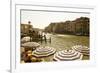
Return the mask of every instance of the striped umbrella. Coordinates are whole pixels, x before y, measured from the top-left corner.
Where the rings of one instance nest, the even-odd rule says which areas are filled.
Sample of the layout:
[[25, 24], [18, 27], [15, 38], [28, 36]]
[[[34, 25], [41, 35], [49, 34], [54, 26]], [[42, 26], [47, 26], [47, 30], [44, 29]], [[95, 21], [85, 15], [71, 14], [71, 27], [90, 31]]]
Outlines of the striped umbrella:
[[54, 56], [53, 60], [56, 61], [68, 61], [77, 60], [81, 60], [83, 56], [81, 53], [74, 50], [63, 50], [58, 52], [54, 55]]
[[41, 45], [35, 42], [26, 42], [28, 43], [23, 43], [21, 46], [25, 48], [32, 48], [33, 50], [40, 46]]
[[72, 49], [82, 53], [84, 55], [89, 55], [89, 48], [87, 46], [77, 45], [75, 46], [73, 46]]
[[37, 48], [34, 52], [33, 50], [33, 56], [38, 57], [36, 58], [42, 57], [46, 57], [54, 54], [56, 51], [54, 48], [46, 46], [47, 47], [41, 47]]

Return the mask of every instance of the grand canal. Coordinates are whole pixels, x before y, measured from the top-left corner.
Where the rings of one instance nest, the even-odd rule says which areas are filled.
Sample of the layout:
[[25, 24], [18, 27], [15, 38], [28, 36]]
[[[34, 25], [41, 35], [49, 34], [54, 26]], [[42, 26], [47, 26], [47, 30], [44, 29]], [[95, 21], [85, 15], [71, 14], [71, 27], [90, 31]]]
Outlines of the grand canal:
[[[50, 43], [48, 39], [47, 42], [48, 43], [42, 42], [43, 43], [39, 42], [37, 42], [41, 44], [41, 46], [48, 46], [53, 47], [58, 51], [59, 51], [67, 49], [71, 49], [72, 46], [77, 45], [83, 45], [89, 47], [89, 37], [87, 36], [83, 36], [69, 35], [55, 34], [47, 34], [47, 38], [50, 37], [51, 37], [51, 41]], [[50, 56], [45, 58], [44, 57], [44, 61], [52, 61], [53, 56]], [[88, 60], [89, 58], [89, 56], [85, 56], [84, 55], [83, 60]]]

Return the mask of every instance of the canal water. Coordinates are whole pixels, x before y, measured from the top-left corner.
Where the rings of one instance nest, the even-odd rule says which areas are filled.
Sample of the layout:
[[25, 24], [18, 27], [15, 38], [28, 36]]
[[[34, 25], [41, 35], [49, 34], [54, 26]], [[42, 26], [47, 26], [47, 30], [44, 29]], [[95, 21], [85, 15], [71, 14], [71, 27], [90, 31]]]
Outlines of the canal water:
[[[41, 44], [41, 42], [38, 42], [42, 45], [40, 46], [49, 46], [54, 48], [58, 51], [64, 50], [67, 49], [71, 49], [72, 46], [77, 45], [83, 45], [89, 47], [89, 37], [87, 36], [83, 36], [69, 35], [55, 34], [47, 34], [46, 36], [48, 39], [46, 44], [44, 40]], [[48, 62], [48, 61], [52, 61], [53, 57], [54, 56], [51, 56], [43, 59]], [[83, 60], [88, 60], [89, 58], [89, 56], [85, 56], [84, 55]], [[49, 39], [51, 36], [51, 42], [50, 44]]]

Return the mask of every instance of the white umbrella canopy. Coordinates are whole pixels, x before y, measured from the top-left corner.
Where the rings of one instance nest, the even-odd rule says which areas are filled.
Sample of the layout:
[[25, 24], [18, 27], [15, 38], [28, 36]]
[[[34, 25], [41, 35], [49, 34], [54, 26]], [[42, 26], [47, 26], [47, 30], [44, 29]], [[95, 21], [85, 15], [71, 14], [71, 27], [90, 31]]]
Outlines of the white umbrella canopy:
[[25, 52], [25, 48], [23, 47], [20, 48], [21, 53]]
[[81, 53], [74, 50], [63, 50], [61, 51], [60, 51], [55, 54], [54, 53], [54, 57], [53, 60], [56, 61], [68, 61], [77, 60], [81, 60], [83, 56]]
[[33, 50], [33, 56], [38, 57], [36, 58], [42, 57], [46, 57], [52, 55], [56, 52], [56, 49], [55, 49], [51, 47], [45, 46], [46, 47], [41, 47], [37, 48], [34, 52]]
[[35, 42], [25, 42], [27, 43], [23, 43], [21, 46], [25, 48], [33, 48], [33, 50], [40, 46], [40, 44]]
[[24, 37], [21, 39], [21, 43], [25, 43], [30, 41], [30, 37], [26, 36], [28, 37]]
[[75, 46], [73, 46], [72, 49], [82, 53], [84, 55], [89, 55], [90, 51], [88, 47], [87, 46], [77, 45]]

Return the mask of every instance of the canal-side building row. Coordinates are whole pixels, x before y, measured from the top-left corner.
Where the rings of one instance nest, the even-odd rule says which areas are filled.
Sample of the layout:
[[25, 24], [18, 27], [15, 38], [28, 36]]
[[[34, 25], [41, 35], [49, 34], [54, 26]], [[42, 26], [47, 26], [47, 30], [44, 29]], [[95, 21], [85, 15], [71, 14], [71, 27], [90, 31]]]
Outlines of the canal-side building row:
[[79, 18], [75, 19], [77, 20], [69, 21], [61, 22], [49, 23], [51, 24], [47, 27], [45, 29], [46, 32], [61, 33], [68, 34], [83, 35], [89, 35], [89, 28], [90, 30], [89, 25], [89, 18], [85, 17], [81, 17]]
[[30, 37], [32, 39], [29, 41], [37, 41], [42, 40], [43, 36], [44, 38], [43, 31], [43, 30], [38, 28], [34, 28], [30, 21], [29, 20], [28, 24], [21, 24], [21, 33], [20, 31], [21, 35], [21, 38], [26, 37]]
[[21, 24], [21, 37], [29, 36], [32, 37], [30, 36], [35, 37], [37, 37], [38, 33], [38, 30], [35, 30], [35, 28], [33, 28], [33, 24], [32, 26], [30, 21], [29, 20], [28, 24]]

